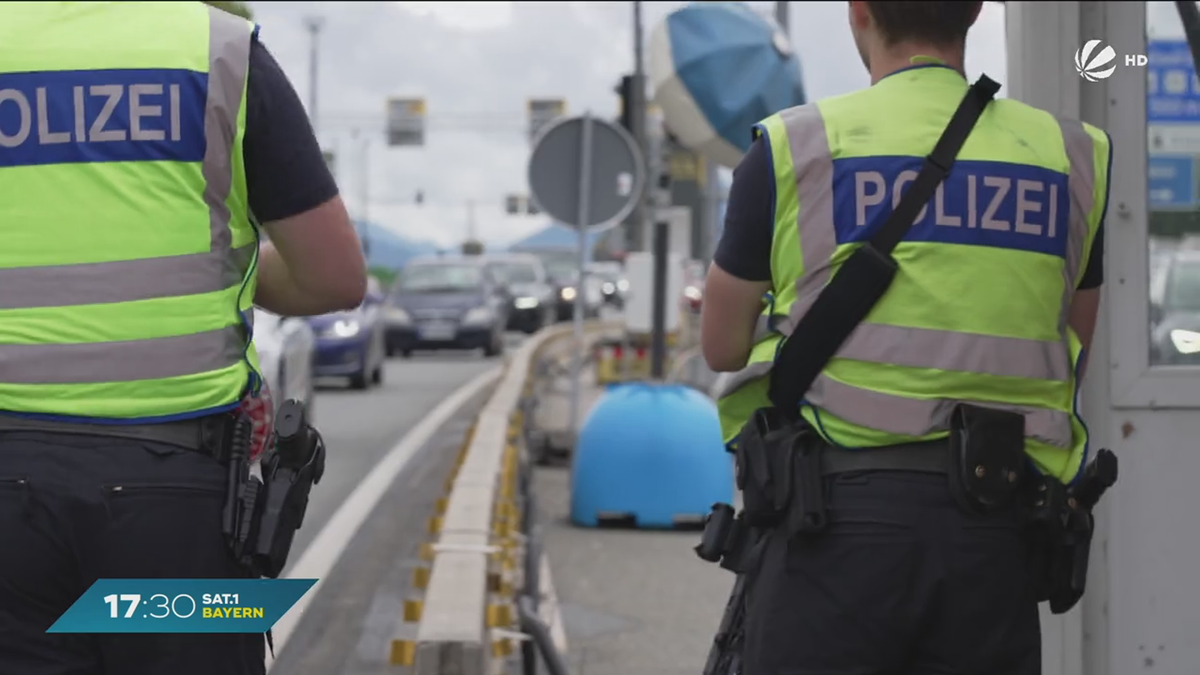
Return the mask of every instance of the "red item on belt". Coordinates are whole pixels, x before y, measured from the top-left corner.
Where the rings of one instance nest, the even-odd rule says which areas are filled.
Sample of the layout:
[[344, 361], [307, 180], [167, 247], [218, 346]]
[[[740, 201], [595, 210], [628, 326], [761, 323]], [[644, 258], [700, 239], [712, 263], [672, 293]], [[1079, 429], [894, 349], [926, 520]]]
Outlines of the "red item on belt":
[[273, 429], [274, 421], [274, 409], [273, 398], [267, 383], [263, 381], [258, 396], [248, 393], [241, 403], [241, 410], [252, 420], [252, 437], [250, 455], [251, 461], [258, 459], [268, 446]]

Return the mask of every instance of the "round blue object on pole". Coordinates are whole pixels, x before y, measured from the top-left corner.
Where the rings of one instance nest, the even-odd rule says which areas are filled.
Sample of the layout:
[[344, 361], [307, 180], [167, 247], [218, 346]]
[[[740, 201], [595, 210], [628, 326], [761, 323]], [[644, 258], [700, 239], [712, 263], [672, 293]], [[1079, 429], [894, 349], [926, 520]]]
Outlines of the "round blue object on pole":
[[671, 13], [656, 26], [650, 36], [648, 50], [648, 74], [655, 101], [662, 110], [666, 125], [684, 146], [721, 165], [735, 167], [752, 142], [752, 126], [772, 114], [806, 102], [800, 63], [786, 34], [776, 22], [740, 2], [694, 2]]
[[607, 521], [624, 522], [647, 528], [667, 528], [700, 522], [715, 502], [733, 503], [734, 490], [733, 457], [725, 451], [715, 404], [704, 395], [686, 386], [648, 383], [631, 383], [611, 386], [592, 409], [580, 429], [573, 460], [571, 483], [571, 520], [578, 525], [594, 527]]

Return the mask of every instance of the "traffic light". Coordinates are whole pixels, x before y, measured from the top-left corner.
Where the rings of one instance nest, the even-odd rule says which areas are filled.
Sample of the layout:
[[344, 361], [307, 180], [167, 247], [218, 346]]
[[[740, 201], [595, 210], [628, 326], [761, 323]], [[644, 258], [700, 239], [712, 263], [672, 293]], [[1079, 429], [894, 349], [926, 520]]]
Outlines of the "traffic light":
[[620, 125], [631, 132], [633, 131], [633, 108], [632, 103], [633, 83], [634, 79], [632, 75], [623, 75], [616, 91], [620, 97], [621, 111], [619, 121]]

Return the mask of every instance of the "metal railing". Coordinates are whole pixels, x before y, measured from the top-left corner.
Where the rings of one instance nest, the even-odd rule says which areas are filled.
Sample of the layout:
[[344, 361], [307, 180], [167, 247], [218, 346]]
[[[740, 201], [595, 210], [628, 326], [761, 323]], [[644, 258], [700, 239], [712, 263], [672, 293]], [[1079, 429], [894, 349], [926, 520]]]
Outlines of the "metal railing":
[[[397, 665], [414, 665], [416, 675], [491, 675], [494, 661], [512, 655], [515, 642], [522, 642], [521, 652], [527, 662], [535, 657], [527, 642], [538, 646], [551, 675], [566, 675], [562, 656], [555, 651], [545, 626], [536, 613], [540, 593], [537, 570], [541, 557], [531, 493], [532, 472], [523, 447], [541, 352], [551, 343], [571, 335], [571, 325], [549, 327], [530, 337], [512, 354], [495, 389], [467, 437], [429, 530], [438, 540], [428, 547], [432, 564], [421, 584], [426, 592], [411, 613], [418, 622], [416, 640], [393, 640], [391, 662]], [[587, 327], [589, 334], [607, 325], [591, 321]], [[525, 547], [533, 540], [532, 561]]]

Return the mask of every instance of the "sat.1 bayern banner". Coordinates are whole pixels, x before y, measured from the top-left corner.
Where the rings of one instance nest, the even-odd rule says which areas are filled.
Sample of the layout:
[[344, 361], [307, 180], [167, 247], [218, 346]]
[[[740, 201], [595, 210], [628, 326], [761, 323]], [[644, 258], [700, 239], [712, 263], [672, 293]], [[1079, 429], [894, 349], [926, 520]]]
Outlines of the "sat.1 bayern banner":
[[316, 579], [99, 579], [46, 631], [53, 633], [265, 633], [316, 583]]

